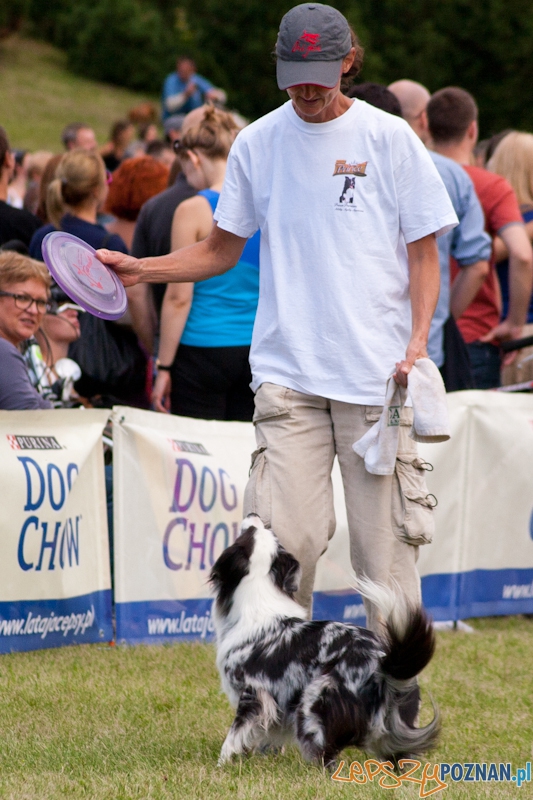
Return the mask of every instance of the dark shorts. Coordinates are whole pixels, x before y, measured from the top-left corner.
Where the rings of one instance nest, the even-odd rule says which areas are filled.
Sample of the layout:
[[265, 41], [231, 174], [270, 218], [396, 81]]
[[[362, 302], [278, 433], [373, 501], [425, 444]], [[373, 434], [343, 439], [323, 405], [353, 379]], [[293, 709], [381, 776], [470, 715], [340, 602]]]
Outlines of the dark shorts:
[[440, 369], [447, 392], [472, 389], [475, 387], [468, 347], [465, 343], [455, 320], [451, 315], [444, 324], [444, 363]]
[[254, 396], [250, 386], [252, 378], [249, 363], [249, 346], [205, 348], [180, 344], [171, 372], [172, 383], [171, 400], [171, 413], [178, 415], [196, 418], [226, 420], [251, 421], [254, 409]]
[[500, 353], [499, 348], [492, 344], [476, 341], [467, 344], [467, 348], [470, 360], [475, 389], [490, 389], [500, 387]]

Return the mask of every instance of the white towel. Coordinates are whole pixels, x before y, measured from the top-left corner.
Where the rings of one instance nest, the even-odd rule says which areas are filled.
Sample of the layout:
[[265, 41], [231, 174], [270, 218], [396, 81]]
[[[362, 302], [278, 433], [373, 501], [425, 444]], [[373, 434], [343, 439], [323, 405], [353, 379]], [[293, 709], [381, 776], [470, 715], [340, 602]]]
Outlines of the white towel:
[[397, 455], [401, 411], [406, 402], [407, 390], [397, 384], [391, 375], [387, 381], [385, 403], [380, 418], [367, 432], [364, 436], [352, 445], [353, 450], [365, 460], [365, 467], [368, 472], [379, 475], [393, 474]]
[[417, 442], [437, 443], [450, 439], [450, 429], [446, 393], [442, 377], [439, 370], [433, 361], [428, 358], [422, 358], [417, 360], [408, 376], [408, 392], [412, 401], [414, 416], [413, 425], [409, 435]]
[[387, 381], [385, 403], [380, 418], [363, 437], [352, 445], [354, 451], [365, 460], [365, 467], [368, 472], [379, 475], [389, 475], [394, 473], [398, 444], [401, 411], [409, 393], [413, 408], [413, 425], [409, 434], [416, 442], [441, 442], [450, 439], [448, 412], [444, 385], [438, 367], [428, 358], [423, 358], [416, 361], [408, 377], [408, 389], [399, 386], [391, 375]]

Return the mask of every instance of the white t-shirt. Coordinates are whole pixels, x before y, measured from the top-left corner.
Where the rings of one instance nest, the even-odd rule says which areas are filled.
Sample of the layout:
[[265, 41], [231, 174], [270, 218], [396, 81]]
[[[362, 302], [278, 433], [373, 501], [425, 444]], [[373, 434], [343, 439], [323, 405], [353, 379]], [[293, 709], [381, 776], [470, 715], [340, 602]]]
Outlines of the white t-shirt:
[[387, 378], [404, 355], [411, 331], [411, 315], [406, 244], [432, 233], [442, 234], [458, 223], [447, 192], [424, 146], [404, 121], [356, 99], [343, 115], [326, 123], [306, 123], [295, 113], [291, 100], [240, 132], [231, 150], [223, 190], [214, 216], [220, 228], [247, 238], [260, 228], [260, 295], [250, 354], [254, 391], [264, 382], [271, 382], [306, 393], [351, 403], [375, 405], [383, 403]]

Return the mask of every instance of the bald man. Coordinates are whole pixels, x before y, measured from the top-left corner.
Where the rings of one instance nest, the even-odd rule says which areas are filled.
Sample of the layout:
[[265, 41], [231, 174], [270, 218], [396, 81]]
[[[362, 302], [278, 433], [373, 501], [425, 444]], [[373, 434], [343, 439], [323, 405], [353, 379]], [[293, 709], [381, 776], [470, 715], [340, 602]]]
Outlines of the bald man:
[[[434, 163], [445, 185], [459, 220], [457, 227], [437, 240], [441, 275], [439, 300], [431, 325], [428, 346], [428, 354], [441, 370], [447, 391], [475, 388], [466, 346], [463, 341], [455, 321], [471, 303], [489, 273], [489, 260], [491, 252], [491, 240], [484, 230], [484, 216], [471, 179], [461, 167], [450, 159], [430, 151]], [[426, 109], [431, 96], [426, 87], [416, 82], [406, 79], [393, 82], [388, 88], [399, 100], [404, 118], [427, 147], [431, 139]], [[452, 255], [462, 269], [450, 288], [450, 259]]]
[[403, 117], [427, 147], [430, 142], [430, 136], [426, 108], [431, 96], [429, 91], [421, 84], [411, 80], [403, 79], [391, 83], [388, 88], [397, 98], [400, 103]]

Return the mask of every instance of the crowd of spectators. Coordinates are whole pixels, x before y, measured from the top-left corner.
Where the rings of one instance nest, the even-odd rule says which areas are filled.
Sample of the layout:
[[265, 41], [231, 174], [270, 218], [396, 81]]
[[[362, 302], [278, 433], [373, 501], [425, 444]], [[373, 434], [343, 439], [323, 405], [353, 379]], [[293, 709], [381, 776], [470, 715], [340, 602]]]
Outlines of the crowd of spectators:
[[[163, 86], [161, 125], [154, 105], [145, 102], [111, 125], [108, 141], [99, 146], [94, 130], [84, 122], [73, 122], [57, 133], [63, 152], [12, 150], [5, 130], [0, 127], [0, 409], [23, 409], [123, 403], [192, 417], [251, 420], [253, 409], [248, 356], [259, 292], [259, 234], [250, 240], [239, 264], [227, 274], [194, 284], [141, 284], [128, 288], [128, 312], [117, 324], [90, 317], [54, 284], [42, 262], [41, 245], [45, 234], [56, 229], [74, 234], [94, 247], [129, 252], [138, 258], [163, 255], [201, 240], [208, 235], [225, 173], [228, 152], [244, 121], [239, 115], [223, 110], [226, 94], [197, 73], [191, 58], [181, 58]], [[399, 80], [387, 87], [370, 83], [357, 84], [347, 91], [350, 97], [404, 118], [431, 154], [451, 198], [460, 225], [438, 240], [441, 275], [441, 292], [430, 335], [429, 354], [441, 370], [448, 390], [495, 387], [533, 380], [533, 348], [502, 355], [501, 343], [533, 334], [533, 134], [508, 129], [480, 143], [476, 100], [463, 89], [448, 86], [432, 95], [424, 86], [409, 80]]]

